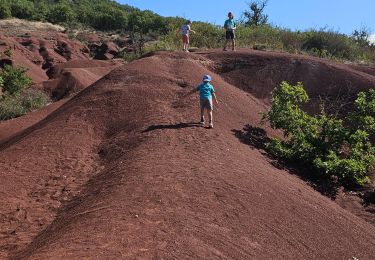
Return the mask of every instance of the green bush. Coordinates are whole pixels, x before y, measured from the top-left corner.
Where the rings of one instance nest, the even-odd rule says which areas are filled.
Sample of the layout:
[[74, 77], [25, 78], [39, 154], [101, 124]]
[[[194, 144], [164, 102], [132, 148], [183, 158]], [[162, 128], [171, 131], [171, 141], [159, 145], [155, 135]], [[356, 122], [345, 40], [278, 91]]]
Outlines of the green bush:
[[4, 82], [3, 78], [0, 76], [0, 98], [1, 98], [3, 94], [3, 90]]
[[6, 19], [12, 17], [12, 14], [10, 6], [8, 2], [4, 0], [1, 0], [0, 3], [0, 19]]
[[0, 100], [0, 120], [6, 120], [24, 115], [26, 113], [26, 109], [22, 106], [22, 102], [20, 96], [21, 95], [9, 96], [7, 95], [1, 99]]
[[302, 47], [303, 50], [310, 51], [317, 55], [321, 57], [332, 57], [349, 60], [354, 60], [358, 55], [359, 50], [357, 45], [354, 40], [346, 35], [331, 31], [323, 31], [325, 30], [318, 31], [312, 30], [304, 33], [304, 37]]
[[194, 28], [194, 31], [196, 31], [196, 34], [192, 34], [191, 37], [191, 45], [200, 48], [212, 48], [223, 47], [224, 43], [224, 30], [220, 27], [216, 26], [206, 23], [201, 22], [197, 22], [193, 24]]
[[6, 65], [5, 66], [1, 71], [0, 74], [4, 82], [3, 85], [3, 89], [5, 93], [5, 94], [12, 95], [20, 93], [23, 90], [28, 87], [32, 84], [32, 79], [24, 73], [28, 70], [27, 69], [20, 67], [22, 68], [13, 68], [12, 66]]
[[33, 89], [29, 89], [20, 94], [10, 95], [6, 95], [0, 99], [0, 120], [6, 120], [24, 115], [28, 112], [38, 109], [47, 105], [49, 101], [49, 97], [43, 92], [38, 90]]
[[38, 21], [43, 21], [43, 22], [47, 21], [48, 15], [50, 11], [50, 5], [45, 1], [37, 1], [39, 2], [34, 2], [35, 8], [35, 12], [33, 20], [34, 19]]
[[344, 121], [333, 116], [326, 115], [322, 109], [320, 115], [312, 116], [309, 115], [301, 109], [301, 105], [309, 100], [308, 96], [301, 82], [294, 86], [284, 82], [273, 93], [272, 105], [268, 112], [264, 114], [263, 120], [267, 120], [273, 129], [281, 129], [284, 134], [284, 140], [274, 138], [267, 146], [268, 152], [274, 156], [283, 160], [302, 163], [316, 170], [316, 172], [325, 177], [336, 176], [343, 184], [348, 185], [358, 184], [363, 186], [368, 180], [368, 172], [375, 160], [375, 149], [371, 144], [369, 140], [369, 134], [375, 130], [375, 90], [371, 90], [367, 93], [360, 93], [355, 103], [355, 111]]
[[6, 65], [0, 73], [0, 120], [4, 120], [20, 116], [30, 111], [40, 108], [44, 106], [49, 102], [49, 98], [44, 92], [37, 90], [28, 88], [32, 82], [31, 78], [25, 75], [26, 69], [22, 68], [14, 68], [10, 66]]
[[60, 3], [60, 4], [53, 6], [49, 12], [47, 16], [47, 20], [52, 23], [70, 23], [74, 22], [76, 15], [71, 6], [67, 4], [63, 3]]
[[33, 17], [35, 13], [34, 5], [32, 2], [25, 0], [14, 0], [12, 1], [11, 2], [11, 12], [12, 16], [21, 19], [33, 19]]
[[101, 30], [115, 30], [119, 29], [126, 28], [128, 23], [128, 15], [121, 10], [110, 6], [104, 5], [97, 5], [93, 11], [88, 11], [88, 20], [91, 26], [96, 29]]
[[47, 105], [50, 100], [50, 99], [43, 91], [29, 88], [30, 89], [28, 89], [22, 93], [21, 97], [22, 105], [27, 111], [31, 111], [36, 110]]

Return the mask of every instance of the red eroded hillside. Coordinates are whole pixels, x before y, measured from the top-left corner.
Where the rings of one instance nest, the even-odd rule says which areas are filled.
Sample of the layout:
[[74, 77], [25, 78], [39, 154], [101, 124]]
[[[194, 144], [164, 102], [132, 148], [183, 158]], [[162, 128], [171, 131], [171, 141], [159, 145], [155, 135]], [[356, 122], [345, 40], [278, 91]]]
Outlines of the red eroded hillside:
[[[270, 91], [281, 80], [303, 80], [311, 93], [333, 93], [334, 81], [338, 81], [336, 91], [340, 92], [341, 78], [345, 76], [346, 87], [353, 86], [353, 92], [375, 86], [375, 77], [334, 63], [298, 56], [244, 50], [233, 53], [210, 52], [194, 54], [182, 53], [158, 53], [117, 68], [100, 80], [85, 89], [35, 124], [0, 144], [0, 213], [0, 257], [40, 259], [60, 258], [79, 259], [83, 258], [156, 259], [292, 259], [372, 259], [375, 254], [375, 226], [350, 212], [316, 191], [297, 176], [277, 167], [256, 145], [263, 135], [278, 134], [259, 124], [261, 113], [266, 110]], [[212, 74], [220, 103], [215, 111], [214, 129], [207, 129], [199, 126], [197, 95], [182, 98], [208, 73]], [[248, 124], [261, 134], [250, 146], [241, 141], [243, 127]], [[247, 62], [246, 69], [241, 65]]]

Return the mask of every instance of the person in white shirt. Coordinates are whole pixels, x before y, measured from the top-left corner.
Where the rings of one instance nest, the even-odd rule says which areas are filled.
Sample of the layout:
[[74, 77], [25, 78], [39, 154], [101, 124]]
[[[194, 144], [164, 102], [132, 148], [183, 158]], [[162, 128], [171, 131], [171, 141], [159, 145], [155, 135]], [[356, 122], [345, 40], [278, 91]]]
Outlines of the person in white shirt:
[[180, 31], [182, 36], [183, 46], [183, 50], [187, 52], [189, 52], [189, 47], [190, 41], [189, 36], [190, 32], [196, 33], [195, 32], [195, 31], [191, 29], [192, 20], [187, 20], [185, 24], [182, 26]]

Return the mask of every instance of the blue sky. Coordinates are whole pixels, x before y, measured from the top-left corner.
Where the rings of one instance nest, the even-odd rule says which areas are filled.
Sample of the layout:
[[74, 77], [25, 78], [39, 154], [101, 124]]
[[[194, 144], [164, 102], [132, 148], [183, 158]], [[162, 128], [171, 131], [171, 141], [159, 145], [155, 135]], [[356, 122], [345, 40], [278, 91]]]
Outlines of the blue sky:
[[[269, 0], [266, 12], [269, 16], [269, 20], [272, 24], [295, 30], [297, 29], [302, 30], [306, 29], [327, 27], [350, 35], [354, 30], [364, 26], [370, 29], [371, 33], [375, 35], [375, 0]], [[204, 21], [222, 25], [228, 11], [233, 11], [237, 19], [246, 8], [246, 0], [233, 0], [229, 1], [217, 0], [190, 0], [185, 1], [173, 0], [117, 0], [117, 2], [131, 5], [139, 8], [143, 10], [148, 9], [164, 16], [180, 16], [188, 19]]]

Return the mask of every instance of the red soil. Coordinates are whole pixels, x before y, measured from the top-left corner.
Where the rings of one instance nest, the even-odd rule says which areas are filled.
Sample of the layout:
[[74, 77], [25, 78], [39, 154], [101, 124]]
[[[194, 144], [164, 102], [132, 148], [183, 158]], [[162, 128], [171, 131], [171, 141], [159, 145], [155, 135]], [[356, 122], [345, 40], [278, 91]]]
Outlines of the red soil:
[[[281, 67], [268, 71], [267, 82], [254, 82], [253, 95], [246, 92], [227, 82], [231, 80], [244, 90], [246, 85], [241, 74], [216, 74], [207, 67], [217, 68], [216, 62], [235, 58], [263, 63], [266, 58], [272, 63], [293, 60], [295, 56], [258, 52], [239, 51], [235, 54], [214, 52], [206, 54], [164, 53], [142, 59], [114, 70], [104, 78], [81, 92], [41, 121], [0, 145], [0, 173], [2, 181], [0, 185], [0, 257], [42, 259], [58, 258], [181, 259], [352, 259], [373, 259], [375, 252], [375, 227], [314, 190], [297, 177], [284, 170], [275, 168], [270, 160], [259, 150], [240, 142], [232, 130], [240, 130], [248, 123], [255, 127], [259, 126], [260, 114], [266, 107], [258, 97], [266, 98], [271, 88], [280, 78], [271, 79]], [[181, 98], [208, 73], [212, 74], [220, 102], [215, 114], [215, 129], [209, 130], [197, 126], [198, 116], [197, 95]], [[302, 57], [302, 68], [289, 73], [291, 78], [309, 78], [318, 80], [313, 71], [304, 68], [323, 66], [353, 82], [353, 86], [364, 83], [363, 88], [372, 87], [375, 82], [375, 77], [368, 76], [339, 65]], [[246, 79], [251, 80], [255, 74], [248, 74]], [[264, 91], [254, 86], [267, 87]], [[309, 91], [314, 91], [313, 85], [309, 85]], [[326, 91], [319, 83], [319, 90]]]
[[[54, 32], [50, 32], [41, 35], [27, 34], [15, 37], [0, 35], [0, 40], [1, 44], [0, 49], [0, 53], [2, 53], [6, 50], [10, 49], [12, 51], [12, 55], [10, 58], [15, 66], [20, 66], [30, 69], [27, 73], [33, 80], [34, 83], [40, 83], [48, 79], [46, 72], [47, 69], [57, 64], [64, 63], [69, 60], [84, 59], [88, 59], [87, 49], [83, 44], [73, 40], [70, 40], [66, 34]], [[1, 58], [9, 58], [7, 57], [0, 57]]]
[[43, 89], [51, 94], [54, 99], [59, 100], [73, 93], [80, 91], [89, 86], [106, 75], [115, 68], [119, 66], [120, 64], [116, 62], [112, 61], [84, 60], [74, 60], [52, 67], [48, 72], [48, 74], [51, 79], [42, 83]]

